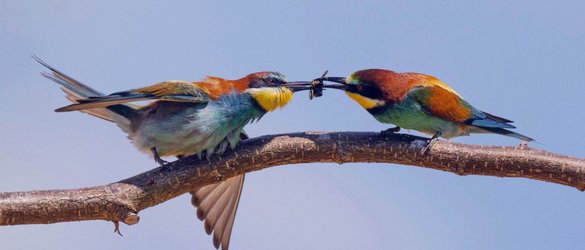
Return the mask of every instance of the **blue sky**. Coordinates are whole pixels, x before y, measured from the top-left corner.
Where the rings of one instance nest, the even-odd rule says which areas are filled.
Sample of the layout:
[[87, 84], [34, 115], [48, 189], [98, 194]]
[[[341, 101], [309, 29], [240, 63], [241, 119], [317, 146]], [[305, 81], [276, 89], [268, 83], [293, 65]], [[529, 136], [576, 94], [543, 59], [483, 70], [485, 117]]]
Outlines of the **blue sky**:
[[[33, 53], [72, 76], [104, 92], [114, 92], [171, 79], [198, 80], [209, 74], [235, 79], [255, 71], [278, 70], [293, 80], [310, 80], [328, 69], [331, 76], [344, 76], [358, 69], [379, 68], [427, 73], [447, 82], [477, 108], [514, 120], [520, 131], [542, 142], [533, 146], [554, 152], [585, 157], [585, 118], [581, 102], [585, 94], [585, 1], [536, 1], [281, 1], [174, 1], [3, 1], [0, 10], [0, 115], [1, 191], [83, 187], [110, 183], [156, 167], [152, 160], [136, 151], [116, 126], [80, 113], [53, 113], [53, 109], [68, 104], [56, 85], [38, 75], [43, 69], [30, 58]], [[231, 249], [575, 249], [584, 246], [585, 195], [573, 188], [530, 180], [455, 175], [427, 169], [388, 164], [310, 164], [278, 167], [248, 174], [232, 238]], [[2, 249], [213, 249], [186, 195], [141, 212], [140, 224], [122, 227], [124, 238], [113, 233], [113, 224], [103, 221], [0, 227]], [[325, 97], [310, 101], [305, 93], [297, 94], [292, 104], [245, 128], [251, 136], [302, 131], [380, 131], [390, 126], [378, 123], [366, 112], [340, 92], [326, 90]], [[496, 135], [480, 135], [454, 139], [458, 142], [477, 144], [514, 145], [519, 141]]]

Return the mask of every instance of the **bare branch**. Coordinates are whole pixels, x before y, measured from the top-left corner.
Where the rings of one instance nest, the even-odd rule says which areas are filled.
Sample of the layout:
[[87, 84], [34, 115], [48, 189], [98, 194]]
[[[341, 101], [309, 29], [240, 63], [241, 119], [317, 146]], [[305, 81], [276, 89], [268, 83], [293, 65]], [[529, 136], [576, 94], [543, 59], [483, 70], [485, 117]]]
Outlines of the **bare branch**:
[[85, 220], [106, 220], [134, 224], [139, 221], [138, 212], [144, 209], [166, 201], [196, 188], [222, 180], [235, 175], [279, 165], [318, 162], [334, 162], [338, 163], [361, 162], [375, 162], [394, 163], [417, 166], [451, 172], [460, 175], [483, 175], [503, 177], [521, 177], [566, 185], [585, 191], [585, 159], [560, 155], [522, 146], [512, 147], [470, 145], [438, 141], [426, 155], [419, 154], [426, 143], [426, 138], [407, 135], [396, 135], [382, 138], [378, 133], [364, 132], [308, 132], [288, 134], [263, 136], [243, 141], [235, 151], [209, 161], [188, 157], [170, 164], [167, 168], [158, 168], [112, 184], [87, 188], [75, 189], [0, 193], [0, 225], [39, 224]]

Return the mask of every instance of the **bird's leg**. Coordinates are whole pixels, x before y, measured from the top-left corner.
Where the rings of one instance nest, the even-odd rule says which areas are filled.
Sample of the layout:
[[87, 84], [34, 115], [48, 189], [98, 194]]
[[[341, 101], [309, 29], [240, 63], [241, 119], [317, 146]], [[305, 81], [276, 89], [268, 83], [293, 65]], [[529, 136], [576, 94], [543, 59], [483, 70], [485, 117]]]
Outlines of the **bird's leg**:
[[383, 137], [392, 135], [400, 131], [402, 129], [398, 126], [395, 126], [395, 127], [384, 130], [380, 132], [380, 135], [383, 136]]
[[422, 149], [421, 153], [424, 155], [426, 155], [429, 151], [431, 147], [435, 144], [438, 139], [442, 134], [443, 133], [438, 131], [427, 141], [427, 145]]
[[113, 222], [115, 226], [114, 232], [120, 234], [118, 235], [123, 236], [121, 233], [119, 225], [119, 222], [117, 221], [113, 221]]
[[151, 150], [154, 159], [156, 163], [158, 163], [161, 167], [165, 167], [169, 162], [162, 159], [159, 155], [156, 149], [156, 147], [152, 147]]
[[249, 137], [246, 132], [242, 130], [240, 133], [240, 139], [241, 141], [249, 139]]
[[[178, 159], [176, 160], [179, 160], [189, 157], [194, 155], [191, 155], [179, 154], [180, 155], [176, 155], [174, 156]], [[201, 160], [201, 156], [199, 156], [198, 154], [193, 154], [196, 155], [198, 155], [198, 159], [199, 160]]]

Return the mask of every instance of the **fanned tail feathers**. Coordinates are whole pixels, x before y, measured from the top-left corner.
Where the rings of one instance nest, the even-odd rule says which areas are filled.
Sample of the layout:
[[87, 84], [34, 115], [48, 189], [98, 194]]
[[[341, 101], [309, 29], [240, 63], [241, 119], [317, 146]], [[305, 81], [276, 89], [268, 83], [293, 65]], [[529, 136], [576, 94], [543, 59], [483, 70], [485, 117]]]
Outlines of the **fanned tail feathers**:
[[239, 175], [230, 178], [222, 182], [205, 186], [191, 192], [192, 196], [192, 203], [197, 209], [197, 217], [204, 222], [205, 230], [207, 234], [213, 234], [213, 243], [216, 249], [220, 247], [224, 250], [228, 250], [229, 246], [230, 238], [235, 218], [244, 182], [244, 175]]

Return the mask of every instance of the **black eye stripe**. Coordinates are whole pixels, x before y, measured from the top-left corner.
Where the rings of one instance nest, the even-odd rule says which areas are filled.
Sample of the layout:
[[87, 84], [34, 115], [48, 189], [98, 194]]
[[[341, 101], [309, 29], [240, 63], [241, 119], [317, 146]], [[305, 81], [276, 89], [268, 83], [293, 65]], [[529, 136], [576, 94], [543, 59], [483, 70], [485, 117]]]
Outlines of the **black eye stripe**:
[[361, 85], [348, 85], [347, 87], [350, 92], [353, 92], [372, 99], [382, 99], [381, 93], [376, 87], [366, 86], [359, 84]]
[[283, 80], [278, 78], [270, 77], [269, 79], [268, 77], [268, 82], [273, 85], [275, 86], [278, 85], [282, 85], [287, 83]]
[[275, 87], [277, 86], [286, 84], [286, 82], [285, 81], [278, 78], [272, 77], [267, 77], [265, 78], [259, 78], [252, 80], [252, 81], [249, 86], [249, 87], [253, 88], [270, 87]]

